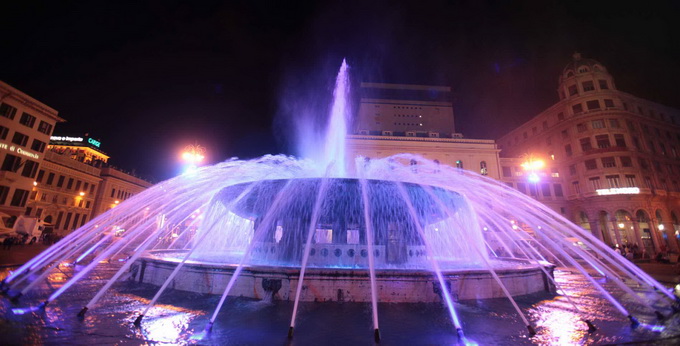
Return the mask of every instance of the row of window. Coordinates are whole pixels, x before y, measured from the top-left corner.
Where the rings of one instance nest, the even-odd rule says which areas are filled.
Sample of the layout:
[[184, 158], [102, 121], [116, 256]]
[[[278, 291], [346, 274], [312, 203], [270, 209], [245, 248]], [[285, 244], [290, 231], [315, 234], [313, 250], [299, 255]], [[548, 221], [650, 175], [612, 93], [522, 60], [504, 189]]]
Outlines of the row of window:
[[[25, 147], [28, 145], [29, 136], [19, 132], [16, 130], [13, 136], [11, 142], [20, 146]], [[46, 147], [46, 143], [37, 139], [33, 139], [31, 146], [31, 150], [33, 150], [38, 152], [43, 153]], [[8, 137], [9, 131], [8, 127], [0, 126], [0, 139], [4, 140]]]
[[111, 191], [110, 197], [113, 198], [115, 197], [116, 198], [120, 200], [125, 200], [134, 195], [130, 192], [129, 191], [117, 190], [114, 187]]
[[[594, 191], [602, 189], [612, 188], [633, 187], [639, 187], [637, 180], [635, 175], [624, 175], [624, 180], [622, 181], [620, 175], [606, 175], [605, 177], [606, 185], [600, 177], [592, 177], [588, 179], [590, 191]], [[644, 187], [651, 189], [657, 188], [654, 183], [651, 177], [644, 177]], [[572, 189], [574, 194], [580, 194], [582, 191], [579, 181], [572, 181]], [[659, 188], [663, 190], [668, 190], [668, 185], [666, 179], [659, 179]], [[680, 185], [677, 180], [672, 180], [672, 185], [673, 191], [680, 191]]]
[[[14, 107], [5, 103], [0, 103], [0, 116], [2, 116], [14, 120], [18, 109]], [[30, 113], [23, 112], [19, 120], [19, 123], [29, 128], [33, 128], [37, 120], [35, 116], [28, 114]], [[41, 120], [38, 127], [38, 131], [51, 136], [53, 125]]]
[[[25, 207], [29, 195], [29, 191], [20, 189], [15, 189], [14, 193], [9, 203], [10, 206], [19, 207]], [[9, 194], [10, 188], [9, 186], [0, 185], [0, 205], [6, 205], [7, 198]]]
[[[547, 183], [538, 184], [518, 182], [516, 185], [516, 189], [521, 192], [535, 197], [539, 197], [538, 191], [540, 191], [542, 197], [546, 198], [554, 195], [556, 197], [564, 197], [562, 185], [558, 183], [553, 184]], [[515, 188], [514, 184], [511, 182], [505, 182], [510, 187]]]
[[37, 162], [27, 159], [23, 161], [21, 157], [10, 154], [6, 154], [5, 158], [0, 169], [2, 171], [18, 172], [21, 168], [21, 175], [30, 178], [34, 178], [39, 165]]
[[[39, 194], [37, 192], [34, 198], [35, 200], [43, 202], [50, 202], [56, 204], [60, 203], [66, 205], [71, 205], [75, 207], [86, 208], [90, 209], [91, 205], [91, 201], [89, 200], [85, 201], [84, 199], [80, 198], [75, 199], [71, 197], [72, 198], [62, 196], [61, 203], [59, 200], [60, 195], [56, 194], [52, 196], [49, 194], [44, 192]], [[70, 200], [73, 200], [73, 203], [69, 203]]]
[[[57, 219], [55, 223], [55, 229], [59, 229], [70, 230], [75, 229], [84, 225], [87, 220], [87, 213], [82, 213], [84, 214], [68, 212], [64, 220], [64, 212], [60, 211], [58, 214]], [[64, 222], [62, 227], [62, 218]]]
[[[86, 182], [72, 178], [68, 178], [67, 182], [65, 175], [59, 175], [55, 186], [58, 188], [63, 188], [65, 180], [66, 182], [66, 189], [68, 190], [81, 191], [86, 192], [89, 187], [89, 192], [92, 197], [94, 197], [95, 188], [97, 184]], [[49, 172], [45, 182], [46, 186], [53, 186], [56, 174], [52, 172]], [[42, 183], [45, 174], [45, 170], [40, 170], [35, 182]]]

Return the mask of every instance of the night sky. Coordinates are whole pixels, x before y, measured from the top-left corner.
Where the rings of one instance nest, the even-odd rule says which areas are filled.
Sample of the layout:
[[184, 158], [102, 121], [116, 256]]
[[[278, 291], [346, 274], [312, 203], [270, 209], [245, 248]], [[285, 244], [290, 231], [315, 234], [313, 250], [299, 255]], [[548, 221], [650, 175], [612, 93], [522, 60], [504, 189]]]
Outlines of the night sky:
[[290, 120], [304, 113], [325, 114], [335, 75], [344, 56], [349, 61], [354, 84], [363, 81], [443, 85], [452, 86], [457, 130], [469, 138], [496, 138], [557, 102], [557, 76], [576, 50], [606, 65], [620, 90], [680, 109], [678, 82], [680, 72], [680, 1], [472, 1], [387, 2], [371, 1], [240, 1], [151, 1], [132, 4], [122, 1], [17, 1], [0, 4], [0, 79], [55, 109], [68, 122], [57, 125], [55, 134], [88, 134], [102, 141], [102, 150], [110, 155], [112, 164], [158, 181], [178, 174], [178, 153], [185, 145], [197, 143], [207, 148], [211, 163], [233, 157], [250, 158], [269, 153], [295, 154]]

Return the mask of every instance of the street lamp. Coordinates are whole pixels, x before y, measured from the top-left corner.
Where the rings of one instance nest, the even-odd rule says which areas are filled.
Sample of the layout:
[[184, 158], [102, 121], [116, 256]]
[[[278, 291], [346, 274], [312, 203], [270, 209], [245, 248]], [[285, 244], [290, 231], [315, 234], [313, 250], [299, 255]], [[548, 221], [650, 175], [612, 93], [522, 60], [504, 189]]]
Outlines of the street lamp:
[[198, 165], [202, 163], [205, 159], [206, 152], [205, 148], [197, 144], [193, 145], [189, 145], [184, 148], [181, 154], [181, 159], [184, 163], [183, 171], [186, 173], [191, 172], [197, 169]]
[[521, 165], [525, 172], [527, 172], [527, 179], [529, 182], [534, 184], [534, 190], [537, 197], [538, 195], [538, 187], [537, 185], [540, 180], [539, 172], [545, 167], [545, 161], [536, 158], [532, 155], [528, 154], [524, 156], [527, 158]]

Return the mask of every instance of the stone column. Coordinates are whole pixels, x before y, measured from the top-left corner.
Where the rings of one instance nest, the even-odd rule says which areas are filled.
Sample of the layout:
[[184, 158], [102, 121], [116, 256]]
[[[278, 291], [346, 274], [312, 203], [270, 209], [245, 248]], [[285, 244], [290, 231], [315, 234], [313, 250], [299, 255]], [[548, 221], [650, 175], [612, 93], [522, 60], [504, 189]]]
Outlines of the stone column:
[[598, 220], [589, 220], [590, 227], [591, 231], [592, 234], [597, 237], [600, 241], [605, 242], [605, 238], [604, 238], [601, 230], [600, 229]]
[[641, 236], [638, 222], [635, 219], [631, 221], [633, 228], [636, 242], [638, 246], [640, 249], [644, 246], [642, 240]]
[[619, 246], [623, 245], [620, 232], [618, 226], [618, 224], [616, 218], [614, 218], [610, 219], [610, 221], [613, 226], [614, 231], [616, 239], [616, 244], [619, 244]]

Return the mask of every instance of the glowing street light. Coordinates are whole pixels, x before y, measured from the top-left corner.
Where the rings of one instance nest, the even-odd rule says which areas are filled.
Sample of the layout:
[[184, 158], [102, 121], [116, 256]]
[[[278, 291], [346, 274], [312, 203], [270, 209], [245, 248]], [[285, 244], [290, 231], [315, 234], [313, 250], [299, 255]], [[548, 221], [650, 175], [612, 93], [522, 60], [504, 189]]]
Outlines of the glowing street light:
[[81, 192], [83, 191], [79, 192], [79, 196], [83, 197], [84, 195], [85, 197], [85, 192]]
[[187, 145], [183, 150], [181, 154], [182, 160], [190, 164], [198, 164], [202, 162], [205, 158], [206, 151], [205, 148], [199, 145]]

